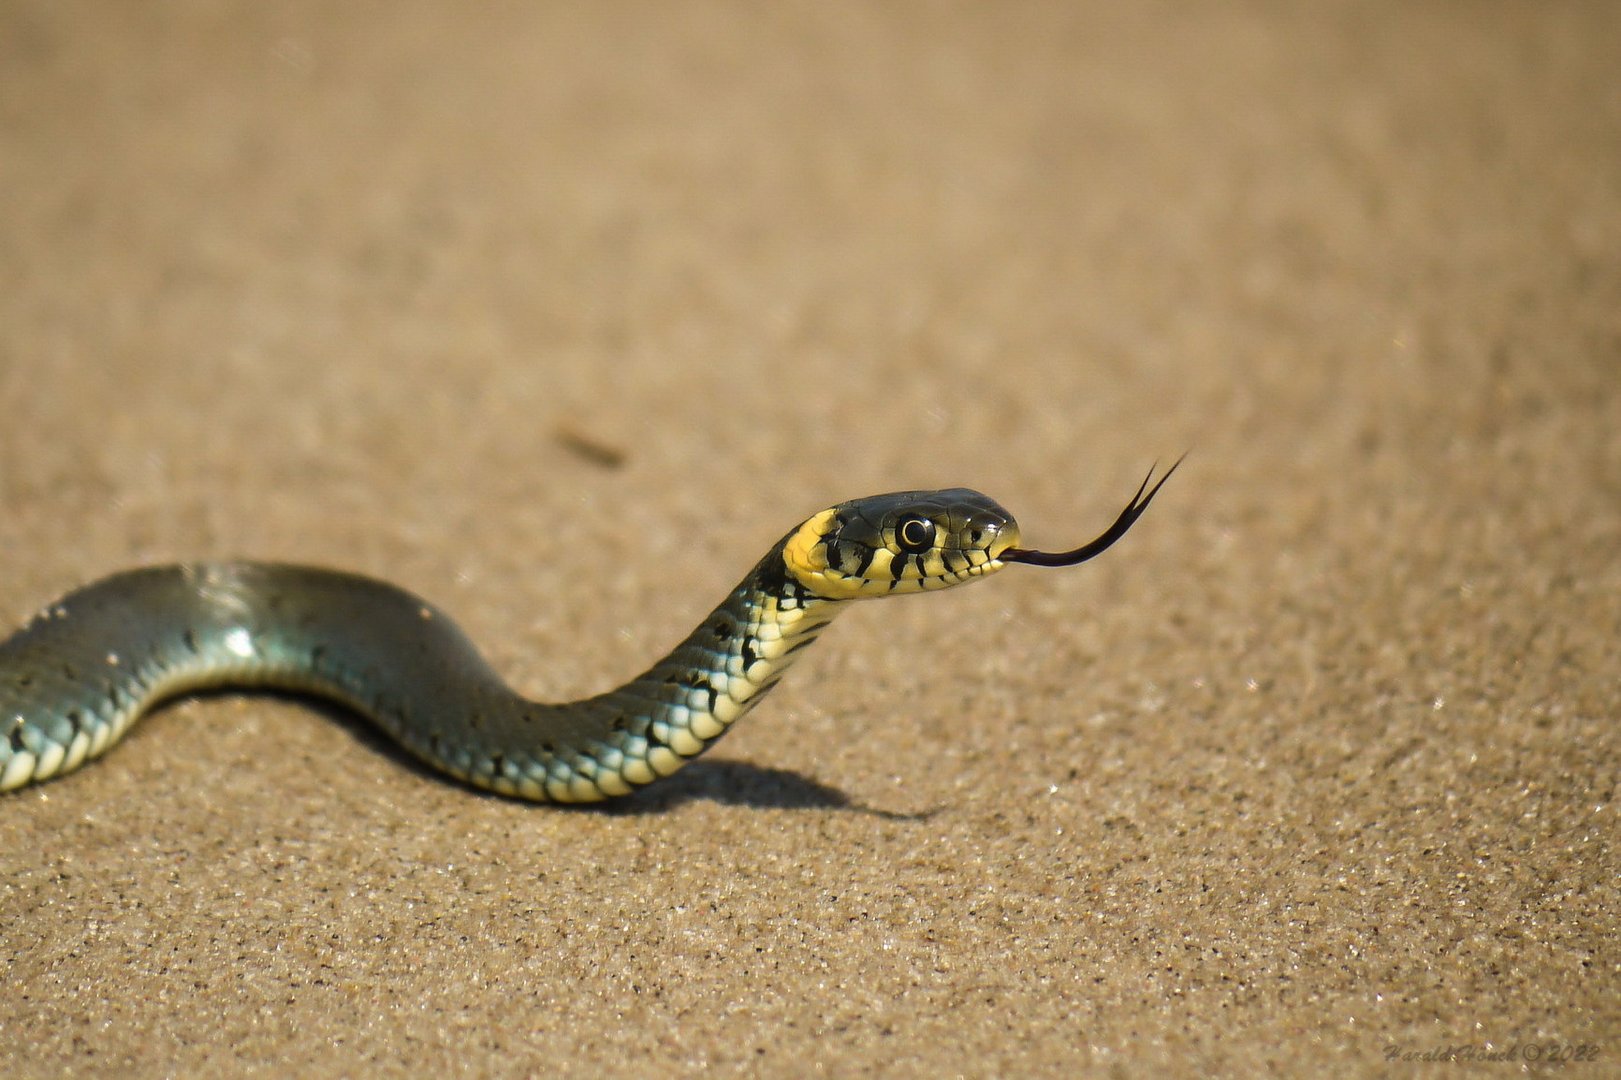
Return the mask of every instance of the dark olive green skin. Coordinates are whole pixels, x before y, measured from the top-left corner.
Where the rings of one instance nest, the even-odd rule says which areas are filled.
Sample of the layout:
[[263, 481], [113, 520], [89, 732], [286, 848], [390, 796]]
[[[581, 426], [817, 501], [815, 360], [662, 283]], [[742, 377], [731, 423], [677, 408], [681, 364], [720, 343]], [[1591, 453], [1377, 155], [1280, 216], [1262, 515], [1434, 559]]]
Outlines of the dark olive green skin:
[[[104, 579], [62, 598], [0, 646], [0, 792], [59, 776], [110, 749], [133, 722], [159, 700], [204, 687], [271, 687], [306, 692], [341, 702], [371, 719], [415, 756], [456, 778], [500, 793], [538, 800], [591, 801], [622, 794], [674, 771], [706, 748], [761, 699], [849, 597], [825, 596], [790, 570], [783, 546], [809, 523], [780, 540], [683, 642], [639, 677], [608, 693], [566, 704], [535, 703], [512, 691], [450, 619], [427, 601], [387, 583], [347, 573], [295, 565], [231, 562], [138, 569]], [[930, 559], [967, 564], [948, 539], [963, 529], [991, 535], [1012, 521], [984, 495], [958, 490], [884, 495], [838, 505], [838, 535], [815, 538], [840, 560], [874, 566], [893, 543], [896, 521], [909, 514], [935, 523]], [[931, 584], [885, 579], [886, 591], [917, 592]]]
[[134, 721], [158, 701], [201, 687], [262, 686], [303, 691], [336, 700], [367, 716], [417, 757], [460, 780], [501, 793], [541, 801], [592, 801], [619, 795], [671, 773], [705, 750], [772, 688], [791, 664], [850, 600], [939, 590], [982, 577], [1013, 561], [1044, 566], [1074, 565], [1096, 556], [1125, 534], [1176, 467], [1151, 487], [1152, 471], [1108, 531], [1070, 552], [1049, 553], [1018, 548], [1018, 524], [996, 501], [968, 489], [890, 493], [842, 503], [814, 515], [783, 537], [686, 639], [639, 677], [610, 692], [564, 705], [533, 702], [510, 690], [450, 619], [424, 600], [385, 582], [336, 571], [282, 564], [223, 562], [133, 570], [98, 581], [53, 604], [0, 646], [0, 793], [62, 775], [110, 749]]

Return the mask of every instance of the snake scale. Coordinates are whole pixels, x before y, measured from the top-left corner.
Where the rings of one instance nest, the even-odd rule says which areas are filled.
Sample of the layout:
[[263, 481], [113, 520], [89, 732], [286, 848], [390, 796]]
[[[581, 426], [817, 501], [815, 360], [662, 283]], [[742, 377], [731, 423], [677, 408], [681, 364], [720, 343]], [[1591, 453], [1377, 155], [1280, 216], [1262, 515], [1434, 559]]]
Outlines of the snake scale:
[[1071, 552], [1049, 553], [1020, 548], [1018, 523], [996, 501], [968, 489], [893, 493], [844, 502], [814, 515], [784, 536], [690, 635], [642, 675], [607, 693], [562, 705], [530, 701], [510, 689], [451, 620], [431, 604], [389, 583], [331, 570], [272, 563], [218, 562], [137, 569], [104, 578], [51, 604], [0, 646], [0, 792], [68, 774], [111, 748], [136, 720], [161, 700], [203, 688], [264, 687], [308, 693], [341, 703], [368, 717], [413, 755], [461, 781], [503, 794], [537, 801], [588, 802], [621, 795], [674, 772], [713, 743], [760, 700], [850, 600], [938, 590], [980, 578], [1013, 562], [1059, 567], [1089, 560], [1125, 535], [1175, 468], [1151, 487], [1152, 471], [1108, 531]]

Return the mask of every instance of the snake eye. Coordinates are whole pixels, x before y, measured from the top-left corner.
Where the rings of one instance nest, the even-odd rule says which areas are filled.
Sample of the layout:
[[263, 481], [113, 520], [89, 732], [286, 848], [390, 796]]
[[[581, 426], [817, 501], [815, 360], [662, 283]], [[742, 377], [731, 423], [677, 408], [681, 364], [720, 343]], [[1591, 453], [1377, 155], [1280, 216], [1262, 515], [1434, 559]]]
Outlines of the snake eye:
[[909, 515], [900, 519], [895, 530], [897, 545], [903, 554], [916, 554], [932, 548], [936, 533], [936, 527], [933, 521], [925, 517], [914, 515]]

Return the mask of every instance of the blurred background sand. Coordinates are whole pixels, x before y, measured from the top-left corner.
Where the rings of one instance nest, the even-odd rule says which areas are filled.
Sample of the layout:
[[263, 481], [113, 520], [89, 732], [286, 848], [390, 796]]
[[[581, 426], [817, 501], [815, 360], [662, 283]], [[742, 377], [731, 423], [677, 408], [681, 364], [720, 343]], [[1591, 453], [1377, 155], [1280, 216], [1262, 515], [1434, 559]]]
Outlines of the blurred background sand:
[[1599, 1074], [1621, 1059], [1615, 782], [1621, 773], [1621, 18], [1611, 3], [1055, 4], [110, 4], [14, 1], [0, 8], [0, 598], [8, 625], [72, 586], [129, 564], [231, 554], [333, 564], [388, 577], [436, 599], [528, 693], [572, 697], [622, 680], [685, 632], [787, 527], [828, 502], [894, 488], [973, 485], [1015, 510], [1032, 545], [1064, 547], [1101, 530], [1153, 460], [1195, 452], [1134, 533], [1099, 563], [1066, 573], [1016, 569], [972, 589], [858, 610], [712, 755], [613, 813], [562, 811], [478, 796], [409, 768], [361, 728], [296, 701], [225, 695], [168, 708], [101, 764], [0, 805], [0, 1074], [33, 1075], [773, 1074], [777, 1075], [1382, 1074], [1411, 1053], [1586, 1054]]

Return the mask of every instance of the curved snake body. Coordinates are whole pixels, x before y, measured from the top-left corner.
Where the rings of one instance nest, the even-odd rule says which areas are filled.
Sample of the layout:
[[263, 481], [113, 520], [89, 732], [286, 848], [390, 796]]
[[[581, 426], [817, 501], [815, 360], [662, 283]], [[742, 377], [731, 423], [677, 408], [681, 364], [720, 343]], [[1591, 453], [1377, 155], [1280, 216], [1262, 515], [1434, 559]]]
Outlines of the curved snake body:
[[411, 753], [450, 776], [499, 793], [540, 801], [583, 802], [618, 796], [672, 773], [708, 747], [769, 691], [849, 600], [941, 589], [980, 577], [1014, 561], [1060, 566], [1090, 558], [1124, 534], [1159, 488], [1136, 495], [1109, 532], [1073, 552], [1054, 555], [1018, 549], [1018, 525], [995, 501], [968, 489], [897, 493], [846, 502], [815, 515], [782, 538], [681, 644], [637, 678], [605, 694], [566, 704], [532, 702], [511, 690], [449, 618], [431, 604], [388, 583], [343, 572], [284, 564], [227, 562], [134, 569], [69, 593], [0, 646], [0, 792], [63, 775], [111, 748], [137, 718], [162, 699], [209, 687], [275, 687], [333, 699], [369, 717]]

